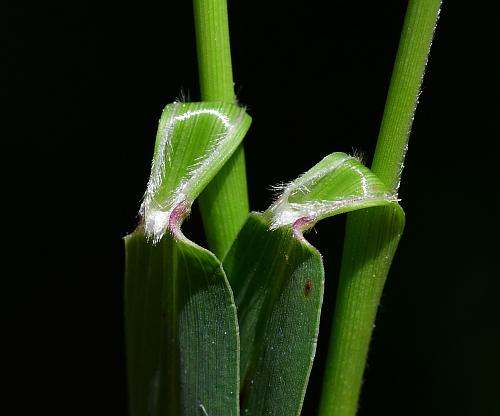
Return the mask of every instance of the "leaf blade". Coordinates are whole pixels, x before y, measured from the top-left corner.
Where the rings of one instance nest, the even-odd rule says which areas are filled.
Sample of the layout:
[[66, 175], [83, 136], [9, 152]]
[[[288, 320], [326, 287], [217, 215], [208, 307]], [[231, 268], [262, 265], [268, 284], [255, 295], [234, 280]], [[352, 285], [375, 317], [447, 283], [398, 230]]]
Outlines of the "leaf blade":
[[324, 272], [321, 254], [307, 242], [302, 233], [323, 218], [368, 207], [397, 205], [395, 197], [388, 192], [380, 180], [356, 159], [342, 153], [332, 153], [297, 179], [282, 188], [283, 193], [264, 214], [252, 213], [223, 261], [223, 265], [233, 289], [238, 312], [241, 346], [240, 370], [242, 382], [240, 386], [240, 410], [247, 415], [269, 414], [287, 416], [300, 414], [310, 372], [315, 353], [323, 296]]
[[126, 333], [130, 407], [132, 416], [175, 414], [187, 416], [224, 414], [238, 416], [239, 352], [239, 341], [236, 311], [233, 296], [221, 264], [214, 254], [190, 241], [182, 233], [181, 226], [195, 199], [220, 169], [239, 145], [251, 121], [242, 108], [232, 104], [211, 102], [207, 103], [175, 103], [167, 106], [160, 120], [150, 178], [141, 208], [141, 223], [135, 232], [125, 238], [126, 260], [125, 295]]
[[[229, 278], [239, 276], [231, 281], [239, 316], [241, 343], [241, 371], [240, 402], [242, 414], [254, 415], [267, 414], [295, 415], [301, 408], [307, 380], [312, 364], [319, 325], [319, 316], [323, 295], [323, 281], [324, 273], [320, 254], [310, 245], [294, 238], [289, 230], [268, 231], [269, 224], [261, 214], [251, 213], [224, 261], [224, 268]], [[269, 287], [263, 286], [264, 281], [272, 275], [276, 285]], [[252, 261], [251, 253], [257, 247], [257, 261]], [[293, 311], [287, 318], [283, 316], [283, 311]], [[242, 258], [247, 260], [239, 262]]]
[[382, 205], [388, 205], [398, 200], [396, 196], [388, 192], [384, 184], [366, 167], [356, 158], [341, 152], [336, 152], [327, 156], [306, 172], [285, 186], [278, 188], [283, 192], [266, 212], [271, 224], [272, 229], [292, 225], [302, 219], [305, 225], [309, 228], [322, 219], [335, 215], [359, 209]]
[[238, 414], [237, 390], [238, 386], [238, 331], [233, 297], [219, 261], [213, 254], [187, 240], [176, 240], [168, 234], [156, 245], [151, 244], [140, 229], [126, 238], [126, 249], [127, 255], [125, 305], [131, 415], [162, 415], [167, 414], [200, 415], [202, 407], [207, 414]]
[[177, 102], [166, 106], [160, 119], [150, 177], [141, 208], [141, 215], [144, 220], [145, 233], [157, 242], [167, 230], [169, 218], [173, 211], [179, 204], [184, 203], [190, 208], [194, 201], [238, 148], [251, 123], [251, 119], [243, 109], [233, 104], [215, 102], [185, 103]]

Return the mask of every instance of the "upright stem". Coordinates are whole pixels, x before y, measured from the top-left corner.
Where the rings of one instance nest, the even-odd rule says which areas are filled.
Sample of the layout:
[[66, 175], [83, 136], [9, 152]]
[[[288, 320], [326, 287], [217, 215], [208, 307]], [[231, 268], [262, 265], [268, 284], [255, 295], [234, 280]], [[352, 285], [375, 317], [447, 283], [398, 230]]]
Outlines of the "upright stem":
[[440, 9], [441, 0], [410, 0], [407, 11], [387, 98], [372, 165], [372, 169], [387, 186], [391, 192], [397, 192], [401, 178], [407, 147], [421, 86]]
[[197, 48], [199, 76], [202, 101], [216, 101], [235, 102], [231, 58], [227, 6], [226, 0], [193, 0]]
[[[338, 292], [319, 412], [320, 416], [352, 416], [356, 414], [362, 380], [370, 341], [378, 306], [387, 275], [404, 226], [404, 215], [395, 207], [357, 211], [348, 216]], [[410, 0], [408, 6], [382, 121], [372, 169], [395, 194], [399, 186], [407, 145], [420, 88], [442, 0]]]
[[[235, 102], [232, 71], [230, 47], [227, 6], [226, 0], [193, 0], [201, 97], [202, 101], [212, 101]], [[201, 195], [199, 201], [204, 226], [209, 248], [220, 258], [226, 253], [244, 221], [249, 211], [244, 153], [242, 144]]]

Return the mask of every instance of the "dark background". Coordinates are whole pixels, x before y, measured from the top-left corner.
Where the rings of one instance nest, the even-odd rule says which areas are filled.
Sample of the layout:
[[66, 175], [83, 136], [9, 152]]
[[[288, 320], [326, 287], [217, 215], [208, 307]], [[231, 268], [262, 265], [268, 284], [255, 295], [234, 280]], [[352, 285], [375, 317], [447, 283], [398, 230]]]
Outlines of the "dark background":
[[[161, 2], [11, 2], [2, 15], [3, 41], [4, 143], [15, 151], [2, 154], [7, 171], [5, 235], [10, 247], [5, 260], [16, 259], [14, 272], [9, 272], [4, 295], [8, 309], [11, 355], [6, 356], [13, 369], [8, 390], [19, 414], [31, 414], [34, 409], [52, 414], [126, 415], [126, 390], [122, 312], [123, 236], [134, 229], [140, 200], [148, 177], [157, 122], [163, 107], [183, 94], [195, 102], [199, 97], [191, 1], [173, 0]], [[494, 12], [482, 7], [477, 13], [462, 1], [446, 1], [442, 12], [411, 137], [400, 195], [408, 223], [381, 303], [360, 404], [360, 415], [499, 415], [499, 284], [495, 256], [498, 252], [498, 213], [496, 172], [498, 129], [496, 60], [488, 18]], [[332, 151], [361, 151], [371, 161], [406, 6], [406, 1], [267, 2], [238, 0], [229, 1], [234, 75], [239, 102], [247, 106], [254, 122], [245, 141], [251, 209], [264, 210], [271, 201], [270, 185], [292, 179]], [[342, 245], [344, 217], [322, 222], [309, 237], [325, 256], [327, 288], [318, 354], [303, 413], [312, 416], [319, 397], [321, 356], [325, 353]], [[197, 210], [186, 226], [187, 234], [201, 242]]]

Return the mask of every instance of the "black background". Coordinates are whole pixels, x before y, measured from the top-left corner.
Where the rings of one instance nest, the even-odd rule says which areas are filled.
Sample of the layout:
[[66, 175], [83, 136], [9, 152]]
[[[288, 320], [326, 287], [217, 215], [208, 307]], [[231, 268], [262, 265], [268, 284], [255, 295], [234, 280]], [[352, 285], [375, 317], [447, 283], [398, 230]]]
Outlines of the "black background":
[[[7, 260], [18, 260], [7, 276], [4, 295], [11, 319], [5, 341], [11, 348], [12, 377], [7, 379], [18, 414], [31, 414], [34, 409], [52, 414], [126, 415], [126, 389], [122, 314], [123, 236], [133, 230], [142, 193], [148, 177], [157, 121], [163, 107], [182, 93], [194, 102], [199, 96], [191, 2], [183, 0], [161, 2], [11, 2], [3, 14], [4, 50], [4, 144], [14, 146], [14, 161], [7, 150], [2, 156], [8, 172], [5, 191]], [[400, 195], [408, 223], [381, 303], [360, 405], [359, 415], [499, 415], [499, 286], [495, 255], [498, 251], [496, 151], [498, 136], [496, 103], [495, 48], [486, 45], [491, 40], [488, 8], [476, 12], [464, 2], [447, 0], [442, 11], [411, 137]], [[234, 78], [239, 99], [255, 120], [245, 140], [251, 209], [264, 210], [272, 200], [270, 185], [292, 179], [332, 151], [360, 151], [371, 161], [405, 9], [406, 1], [267, 2], [238, 0], [229, 1]], [[322, 222], [309, 237], [325, 255], [327, 289], [317, 361], [311, 379], [303, 414], [312, 416], [319, 397], [321, 357], [325, 352], [341, 253], [344, 217]], [[188, 236], [202, 242], [196, 209], [186, 227]]]

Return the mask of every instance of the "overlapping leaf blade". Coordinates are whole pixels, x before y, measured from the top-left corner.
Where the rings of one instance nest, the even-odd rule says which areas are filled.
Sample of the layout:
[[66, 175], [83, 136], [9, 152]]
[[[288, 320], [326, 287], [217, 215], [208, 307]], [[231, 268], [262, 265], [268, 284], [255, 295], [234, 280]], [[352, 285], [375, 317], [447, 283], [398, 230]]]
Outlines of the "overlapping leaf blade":
[[150, 179], [141, 209], [141, 224], [125, 241], [126, 253], [125, 308], [130, 410], [131, 416], [158, 415], [238, 415], [238, 389], [239, 343], [236, 310], [232, 294], [220, 262], [213, 254], [190, 241], [182, 233], [180, 227], [194, 200], [236, 149], [249, 126], [251, 120], [242, 109], [234, 105], [219, 103], [175, 103], [166, 107], [160, 121]]
[[306, 387], [315, 352], [323, 294], [324, 278], [321, 254], [304, 239], [302, 232], [311, 227], [318, 221], [329, 216], [363, 208], [395, 204], [396, 198], [387, 192], [380, 180], [356, 159], [340, 152], [328, 156], [307, 172], [283, 188], [282, 194], [264, 214], [251, 213], [223, 263], [234, 293], [240, 328], [241, 352], [241, 367], [240, 404], [243, 415], [279, 415], [288, 416], [300, 414]]
[[241, 338], [241, 384], [240, 389], [241, 414], [246, 415], [296, 415], [301, 406], [307, 381], [314, 355], [323, 293], [323, 266], [319, 252], [309, 244], [294, 237], [290, 229], [283, 228], [269, 232], [269, 224], [261, 214], [251, 213], [224, 261], [224, 267], [231, 282], [237, 304]]
[[180, 241], [167, 234], [155, 246], [147, 241], [143, 232], [135, 232], [126, 239], [127, 255], [126, 308], [130, 406], [132, 415], [189, 415], [218, 414], [237, 415], [238, 371], [238, 346], [236, 312], [232, 295], [220, 263], [213, 254], [188, 241]]

